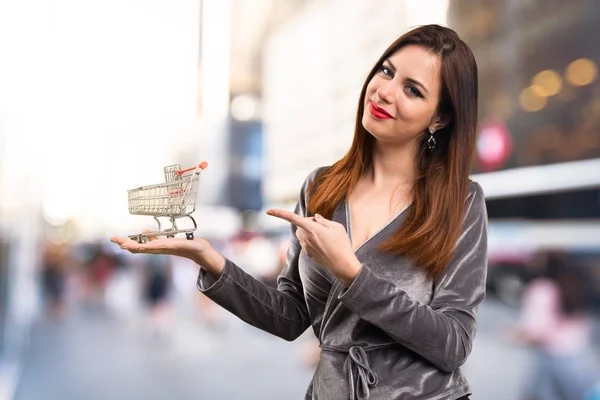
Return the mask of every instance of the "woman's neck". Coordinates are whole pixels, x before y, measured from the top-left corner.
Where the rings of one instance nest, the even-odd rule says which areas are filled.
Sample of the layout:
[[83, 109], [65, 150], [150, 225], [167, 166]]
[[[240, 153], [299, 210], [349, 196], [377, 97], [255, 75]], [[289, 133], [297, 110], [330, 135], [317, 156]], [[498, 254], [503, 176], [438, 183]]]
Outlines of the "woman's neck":
[[397, 186], [400, 185], [410, 187], [413, 183], [415, 172], [415, 148], [413, 143], [395, 147], [376, 143], [373, 153], [373, 161], [370, 169], [366, 176], [370, 183], [376, 187], [389, 187], [389, 185]]

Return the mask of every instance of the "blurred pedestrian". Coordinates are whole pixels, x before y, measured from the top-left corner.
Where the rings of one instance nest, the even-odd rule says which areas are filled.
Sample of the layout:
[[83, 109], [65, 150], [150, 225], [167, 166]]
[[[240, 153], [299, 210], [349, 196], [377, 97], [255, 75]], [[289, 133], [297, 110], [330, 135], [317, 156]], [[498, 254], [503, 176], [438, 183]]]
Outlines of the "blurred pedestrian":
[[593, 319], [591, 312], [590, 297], [582, 267], [578, 266], [574, 260], [557, 251], [548, 251], [539, 255], [538, 262], [542, 264], [539, 276], [532, 280], [526, 288], [523, 297], [521, 322], [512, 333], [512, 339], [533, 347], [536, 355], [535, 366], [525, 388], [524, 400], [582, 400], [598, 379], [598, 372], [594, 357], [595, 350], [592, 345]]
[[144, 302], [148, 308], [150, 318], [149, 335], [156, 338], [164, 338], [168, 333], [171, 323], [171, 297], [173, 290], [173, 270], [170, 255], [146, 255], [144, 264], [141, 269], [142, 277], [142, 294]]
[[91, 257], [85, 267], [87, 270], [87, 300], [90, 305], [97, 306], [102, 309], [106, 309], [106, 295], [107, 287], [119, 263], [118, 258], [114, 255], [110, 253], [105, 249], [103, 244], [98, 242], [93, 244], [91, 248]]
[[65, 244], [47, 241], [44, 246], [41, 259], [42, 266], [41, 273], [41, 283], [44, 301], [46, 305], [47, 314], [51, 319], [60, 320], [66, 315], [66, 300], [68, 261], [68, 246]]

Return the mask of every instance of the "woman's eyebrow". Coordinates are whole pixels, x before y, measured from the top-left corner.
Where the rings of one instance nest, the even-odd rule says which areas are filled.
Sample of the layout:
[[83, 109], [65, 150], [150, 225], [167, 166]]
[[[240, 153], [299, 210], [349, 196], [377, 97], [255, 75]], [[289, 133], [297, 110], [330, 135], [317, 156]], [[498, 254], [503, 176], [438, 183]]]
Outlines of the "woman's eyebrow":
[[396, 68], [392, 62], [391, 62], [389, 58], [385, 60], [384, 59], [384, 63], [390, 64], [389, 65], [390, 69], [395, 73], [397, 69]]
[[[428, 91], [424, 85], [419, 81], [413, 78], [408, 77], [407, 76], [406, 81], [420, 87], [427, 93], [428, 93]], [[389, 68], [396, 74], [397, 70], [393, 63], [391, 62], [389, 58], [388, 58], [384, 60], [384, 63], [389, 65]]]

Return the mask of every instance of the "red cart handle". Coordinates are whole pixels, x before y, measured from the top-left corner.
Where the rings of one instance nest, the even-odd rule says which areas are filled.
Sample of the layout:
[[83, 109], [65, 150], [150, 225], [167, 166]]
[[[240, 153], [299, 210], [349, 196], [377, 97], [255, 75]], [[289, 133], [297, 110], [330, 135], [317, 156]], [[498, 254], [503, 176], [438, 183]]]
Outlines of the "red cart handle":
[[176, 175], [180, 176], [181, 175], [187, 172], [195, 170], [199, 167], [202, 170], [206, 168], [208, 164], [206, 161], [202, 161], [198, 166], [194, 166], [189, 168], [177, 171], [176, 170]]

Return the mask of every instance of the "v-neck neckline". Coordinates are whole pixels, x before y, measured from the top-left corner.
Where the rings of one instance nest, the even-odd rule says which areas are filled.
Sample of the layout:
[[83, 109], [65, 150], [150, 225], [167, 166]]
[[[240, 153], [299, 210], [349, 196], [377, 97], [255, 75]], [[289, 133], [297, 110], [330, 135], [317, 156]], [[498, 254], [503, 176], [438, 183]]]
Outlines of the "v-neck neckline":
[[[374, 238], [385, 229], [394, 222], [407, 210], [411, 203], [409, 203], [403, 208], [391, 219], [379, 229], [364, 240], [354, 251], [355, 254], [366, 244]], [[344, 201], [346, 218], [347, 232], [350, 239], [351, 245], [353, 249], [354, 249], [354, 246], [352, 234], [352, 229], [351, 208], [350, 204], [347, 200]]]

